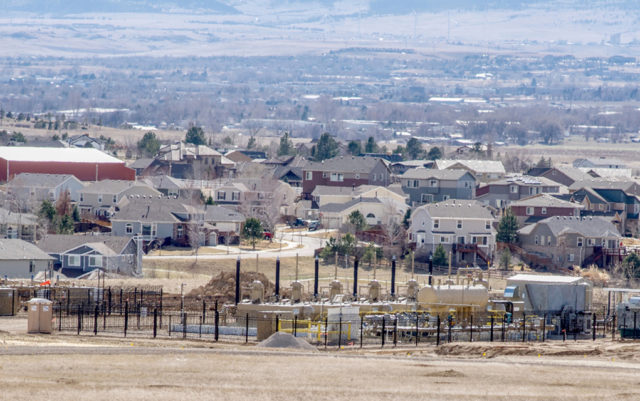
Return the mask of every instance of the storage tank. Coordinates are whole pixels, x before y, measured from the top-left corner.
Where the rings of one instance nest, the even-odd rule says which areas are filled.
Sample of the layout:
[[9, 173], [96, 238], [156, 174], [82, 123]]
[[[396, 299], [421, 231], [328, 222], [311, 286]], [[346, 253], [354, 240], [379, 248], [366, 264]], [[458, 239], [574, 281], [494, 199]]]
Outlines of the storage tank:
[[472, 305], [485, 308], [488, 302], [489, 295], [486, 287], [482, 285], [462, 285], [448, 284], [440, 286], [426, 286], [420, 289], [418, 293], [418, 302], [422, 304], [437, 304], [460, 305]]

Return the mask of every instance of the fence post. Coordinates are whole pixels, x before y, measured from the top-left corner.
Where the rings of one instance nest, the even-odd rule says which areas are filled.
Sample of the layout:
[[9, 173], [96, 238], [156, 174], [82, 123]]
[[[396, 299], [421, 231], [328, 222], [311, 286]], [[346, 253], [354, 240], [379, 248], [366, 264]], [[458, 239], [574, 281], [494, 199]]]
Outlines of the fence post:
[[294, 337], [297, 337], [297, 316], [298, 315], [294, 316], [294, 323], [292, 331]]
[[339, 328], [338, 345], [338, 350], [340, 350], [341, 344], [342, 326], [342, 317], [340, 313], [339, 322]]
[[592, 340], [595, 341], [596, 339], [596, 323], [597, 325], [596, 315], [597, 314], [593, 313], [592, 324]]
[[490, 342], [493, 342], [494, 340], [494, 316], [492, 315], [490, 319]]
[[141, 305], [139, 301], [137, 305], [137, 329], [140, 330], [141, 309]]
[[159, 321], [160, 327], [162, 327], [163, 311], [163, 290], [161, 287], [160, 292], [160, 314]]
[[419, 332], [419, 316], [417, 310], [416, 313], [416, 336], [415, 343], [416, 347], [418, 346], [420, 333]]
[[185, 339], [187, 334], [187, 313], [183, 311], [182, 314], [181, 318], [182, 322], [182, 327], [183, 339]]
[[111, 287], [109, 287], [108, 290], [108, 311], [109, 315], [111, 315], [112, 305], [112, 296]]
[[437, 317], [437, 321], [436, 336], [436, 346], [439, 346], [440, 344], [440, 327], [441, 325], [440, 316], [438, 313]]
[[448, 320], [448, 342], [451, 343], [452, 339], [452, 335], [451, 337], [452, 331], [452, 317], [449, 317]]
[[107, 308], [106, 304], [103, 303], [102, 305], [103, 323], [103, 331], [106, 331], [106, 316]]
[[324, 344], [325, 350], [327, 349], [328, 333], [328, 317], [325, 317], [325, 325], [324, 340]]
[[473, 342], [473, 315], [470, 315], [470, 342]]
[[382, 323], [381, 340], [381, 347], [384, 348], [385, 342], [386, 329], [385, 328], [385, 315], [383, 315]]
[[613, 315], [612, 328], [612, 341], [615, 340], [616, 322], [616, 314]]
[[206, 300], [203, 299], [202, 312], [202, 324], [206, 324]]
[[96, 303], [94, 314], [94, 336], [97, 336], [98, 330], [98, 318], [99, 308], [97, 304]]
[[128, 305], [128, 301], [125, 301], [124, 322], [124, 337], [128, 336], [127, 335], [128, 323], [128, 314], [129, 310]]
[[398, 325], [397, 312], [394, 317], [394, 326], [393, 339], [394, 347], [397, 347], [397, 331]]
[[247, 312], [245, 322], [245, 343], [248, 343], [248, 338], [249, 320], [249, 315]]
[[526, 313], [523, 312], [522, 329], [522, 342], [525, 342], [526, 322]]
[[504, 342], [505, 342], [505, 328], [506, 318], [506, 314], [503, 314], [502, 318], [501, 333], [501, 341]]
[[154, 308], [154, 312], [153, 329], [153, 338], [156, 338], [157, 334], [157, 324], [158, 312], [157, 308]]
[[202, 336], [202, 330], [203, 318], [201, 315], [199, 318], [200, 323], [199, 326], [199, 338], [203, 337]]
[[[214, 333], [215, 341], [217, 342], [219, 338], [219, 317], [218, 306], [218, 302], [216, 299], [215, 303], [214, 322]], [[277, 321], [276, 322], [276, 328], [277, 326]], [[277, 319], [277, 315], [276, 318]]]
[[364, 320], [362, 315], [360, 315], [360, 348], [363, 348], [363, 320]]
[[542, 326], [542, 342], [545, 342], [546, 332], [546, 312], [543, 317]]
[[62, 313], [62, 302], [60, 302], [59, 306], [59, 310], [58, 331], [61, 331]]
[[171, 337], [172, 325], [172, 315], [169, 315], [169, 319], [168, 332], [169, 337]]
[[637, 312], [634, 311], [634, 315], [633, 326], [634, 326], [633, 331], [633, 338], [636, 339], [637, 337], [637, 330], [636, 332], [637, 326]]
[[81, 330], [81, 314], [80, 305], [78, 305], [77, 315], [77, 335], [79, 335]]

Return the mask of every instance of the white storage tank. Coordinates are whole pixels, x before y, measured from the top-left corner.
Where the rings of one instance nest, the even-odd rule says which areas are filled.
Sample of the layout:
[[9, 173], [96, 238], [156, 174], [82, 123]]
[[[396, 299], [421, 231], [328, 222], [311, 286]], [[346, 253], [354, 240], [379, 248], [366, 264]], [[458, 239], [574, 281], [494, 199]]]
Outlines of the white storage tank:
[[418, 293], [418, 302], [422, 304], [436, 304], [459, 305], [470, 305], [485, 308], [488, 302], [489, 296], [488, 289], [484, 286], [479, 284], [475, 285], [466, 285], [446, 284], [439, 286], [426, 286], [420, 289]]

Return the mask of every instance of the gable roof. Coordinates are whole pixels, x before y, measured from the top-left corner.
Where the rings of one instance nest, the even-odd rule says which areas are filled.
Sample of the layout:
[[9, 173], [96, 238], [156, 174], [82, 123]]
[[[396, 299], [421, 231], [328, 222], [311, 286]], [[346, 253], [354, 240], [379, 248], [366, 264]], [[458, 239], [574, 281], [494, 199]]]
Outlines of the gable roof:
[[386, 164], [382, 159], [369, 157], [347, 156], [339, 156], [331, 159], [328, 159], [321, 162], [310, 162], [302, 169], [305, 171], [341, 172], [358, 173], [368, 173], [372, 171], [378, 163]]
[[440, 218], [466, 218], [490, 220], [494, 219], [494, 217], [490, 210], [484, 205], [478, 201], [474, 200], [458, 200], [455, 199], [423, 205], [415, 210], [424, 209], [431, 217]]
[[154, 160], [153, 158], [141, 158], [137, 159], [128, 166], [129, 167], [135, 169], [144, 169], [150, 166], [151, 164]]
[[506, 174], [505, 167], [501, 161], [487, 160], [465, 160], [439, 159], [435, 161], [435, 169], [448, 169], [457, 164], [459, 164], [477, 173], [486, 174], [490, 173], [499, 174]]
[[34, 245], [25, 241], [18, 239], [0, 239], [0, 260], [52, 260], [53, 258]]
[[535, 227], [528, 226], [518, 231], [519, 234], [528, 235], [539, 225], [546, 225], [555, 237], [567, 234], [578, 234], [587, 237], [620, 237], [620, 233], [614, 224], [608, 219], [601, 217], [583, 217], [561, 216], [555, 216], [540, 221], [534, 225]]
[[215, 221], [228, 222], [244, 222], [245, 218], [242, 214], [231, 209], [226, 208], [221, 206], [211, 205], [205, 205], [205, 221], [210, 221], [217, 222]]
[[132, 239], [131, 237], [124, 237], [108, 235], [95, 235], [90, 234], [86, 235], [47, 235], [37, 243], [37, 247], [43, 251], [49, 253], [54, 253], [59, 254], [76, 248], [83, 245], [89, 246], [97, 250], [104, 255], [111, 254], [120, 254]]
[[8, 209], [0, 208], [0, 222], [3, 224], [11, 224], [32, 225], [36, 225], [38, 218], [36, 215], [28, 213], [18, 213], [12, 212]]
[[551, 168], [539, 175], [553, 180], [554, 174], [555, 170], [556, 171], [564, 175], [574, 182], [579, 181], [592, 179], [592, 176], [586, 172], [574, 167], [567, 165], [558, 165]]
[[525, 198], [517, 201], [512, 202], [511, 206], [543, 207], [571, 208], [575, 209], [576, 208], [580, 209], [585, 207], [584, 205], [560, 199], [557, 197], [544, 193]]
[[572, 184], [569, 188], [571, 190], [577, 190], [583, 188], [588, 187], [592, 188], [596, 190], [600, 189], [621, 190], [626, 192], [632, 189], [637, 183], [635, 180], [629, 178], [611, 177], [606, 178], [593, 178], [589, 180], [577, 181]]
[[319, 208], [319, 212], [324, 213], [339, 213], [350, 208], [355, 205], [361, 203], [382, 203], [382, 201], [376, 198], [355, 198], [348, 202], [344, 203], [333, 203], [322, 206]]
[[492, 186], [497, 185], [511, 185], [511, 184], [527, 186], [544, 186], [559, 187], [563, 185], [542, 176], [531, 176], [525, 175], [515, 174], [486, 184]]
[[82, 193], [109, 194], [119, 194], [129, 189], [134, 188], [138, 189], [142, 193], [153, 195], [161, 195], [158, 191], [146, 184], [140, 181], [109, 180], [102, 180], [104, 181], [93, 182], [80, 191]]
[[189, 214], [194, 212], [194, 208], [184, 204], [178, 199], [172, 199], [163, 197], [155, 198], [137, 199], [139, 198], [129, 199], [121, 206], [119, 211], [112, 217], [111, 221], [134, 221], [164, 223], [175, 223], [183, 221], [174, 214]]
[[70, 179], [74, 179], [79, 182], [75, 176], [68, 174], [51, 174], [29, 173], [19, 173], [9, 183], [10, 186], [21, 186], [33, 188], [54, 188]]
[[7, 147], [0, 147], [0, 158], [11, 161], [61, 162], [66, 163], [105, 163], [124, 164], [123, 161], [94, 148], [45, 148], [22, 146], [11, 146]]
[[470, 177], [475, 178], [469, 171], [461, 169], [446, 169], [442, 170], [434, 169], [430, 169], [422, 167], [419, 167], [408, 170], [399, 177], [405, 179], [419, 179], [456, 180], [456, 181], [460, 179], [465, 175], [469, 175]]
[[184, 182], [168, 175], [158, 175], [154, 176], [147, 177], [140, 181], [148, 184], [156, 189], [185, 189], [186, 187]]

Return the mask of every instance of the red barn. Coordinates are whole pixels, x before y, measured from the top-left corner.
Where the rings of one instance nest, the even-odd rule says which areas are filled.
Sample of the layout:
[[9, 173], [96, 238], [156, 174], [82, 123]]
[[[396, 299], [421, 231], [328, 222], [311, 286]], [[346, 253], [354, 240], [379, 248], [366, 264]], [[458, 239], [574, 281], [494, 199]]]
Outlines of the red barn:
[[93, 181], [110, 179], [115, 180], [135, 180], [135, 171], [125, 166], [124, 162], [103, 152], [93, 148], [53, 148], [17, 146], [13, 147], [0, 147], [0, 181], [7, 181], [17, 174], [24, 173], [71, 174], [83, 181]]

